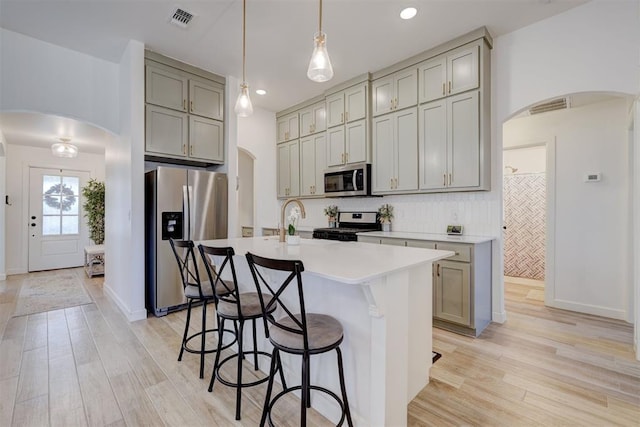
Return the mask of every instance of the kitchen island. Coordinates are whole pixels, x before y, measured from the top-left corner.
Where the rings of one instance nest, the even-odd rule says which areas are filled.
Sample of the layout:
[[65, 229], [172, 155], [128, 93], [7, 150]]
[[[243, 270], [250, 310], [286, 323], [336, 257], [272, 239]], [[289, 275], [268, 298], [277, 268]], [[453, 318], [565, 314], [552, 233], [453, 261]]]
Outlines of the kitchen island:
[[[432, 262], [453, 255], [451, 251], [388, 246], [365, 243], [302, 239], [300, 245], [294, 246], [279, 242], [277, 237], [256, 237], [196, 242], [214, 246], [232, 246], [236, 252], [235, 263], [241, 291], [253, 291], [254, 286], [244, 254], [250, 252], [263, 257], [302, 260], [305, 268], [303, 279], [307, 312], [324, 313], [335, 317], [343, 324], [344, 340], [342, 345], [347, 392], [354, 424], [361, 426], [399, 426], [407, 424], [407, 405], [428, 382], [432, 356]], [[311, 382], [339, 392], [339, 382], [334, 351], [311, 358]], [[336, 403], [322, 394], [312, 392], [311, 401], [313, 407], [333, 422], [338, 421], [340, 410]], [[282, 354], [283, 365], [288, 384], [300, 384], [300, 358]], [[259, 347], [268, 352], [272, 349], [266, 340], [259, 340]], [[269, 277], [275, 282], [281, 282], [285, 275]], [[268, 372], [268, 362], [264, 361], [263, 371]], [[295, 298], [293, 291], [284, 298]]]

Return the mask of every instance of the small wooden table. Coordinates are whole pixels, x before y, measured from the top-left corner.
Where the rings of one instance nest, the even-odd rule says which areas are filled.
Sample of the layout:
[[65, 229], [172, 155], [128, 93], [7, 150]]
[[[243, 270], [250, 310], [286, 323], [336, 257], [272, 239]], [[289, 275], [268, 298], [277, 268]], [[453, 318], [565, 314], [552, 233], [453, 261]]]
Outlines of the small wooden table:
[[91, 278], [95, 275], [104, 275], [104, 265], [105, 261], [104, 256], [104, 245], [95, 245], [93, 246], [85, 246], [84, 251], [85, 259], [84, 266], [86, 274]]

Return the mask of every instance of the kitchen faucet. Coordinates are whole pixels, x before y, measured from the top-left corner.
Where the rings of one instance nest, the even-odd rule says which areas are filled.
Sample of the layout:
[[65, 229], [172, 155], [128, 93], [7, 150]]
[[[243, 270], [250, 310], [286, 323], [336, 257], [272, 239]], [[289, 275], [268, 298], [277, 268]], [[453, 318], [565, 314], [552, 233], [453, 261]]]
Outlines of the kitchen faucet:
[[306, 218], [305, 209], [302, 203], [299, 199], [296, 198], [286, 199], [281, 208], [280, 228], [279, 231], [279, 242], [285, 242], [285, 231], [284, 222], [285, 212], [287, 205], [293, 202], [297, 203], [300, 208], [302, 218]]

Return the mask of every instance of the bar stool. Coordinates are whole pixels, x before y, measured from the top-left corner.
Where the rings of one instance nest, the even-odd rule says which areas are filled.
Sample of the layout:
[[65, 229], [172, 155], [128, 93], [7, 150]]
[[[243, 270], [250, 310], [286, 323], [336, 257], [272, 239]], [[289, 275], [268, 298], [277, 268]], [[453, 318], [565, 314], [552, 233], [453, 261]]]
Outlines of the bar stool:
[[[266, 319], [271, 325], [269, 329], [269, 339], [274, 348], [272, 358], [268, 386], [260, 426], [263, 426], [267, 420], [272, 427], [271, 411], [276, 402], [287, 393], [301, 389], [301, 426], [306, 426], [306, 409], [311, 407], [310, 391], [315, 390], [328, 394], [336, 400], [342, 409], [342, 414], [338, 425], [342, 425], [346, 419], [349, 426], [353, 425], [348, 403], [344, 378], [342, 355], [339, 346], [343, 339], [343, 328], [338, 320], [328, 315], [313, 313], [306, 313], [301, 274], [304, 270], [303, 261], [268, 259], [247, 252], [246, 256], [258, 293], [262, 293], [262, 287], [268, 289], [274, 297], [269, 301], [265, 298], [260, 298]], [[310, 356], [327, 352], [336, 349], [342, 399], [332, 391], [322, 387], [310, 384]], [[283, 382], [283, 391], [271, 399], [274, 377], [277, 370], [282, 370], [280, 359], [280, 351], [302, 356], [302, 385], [288, 388]], [[286, 288], [296, 282], [299, 313], [295, 313], [295, 304], [288, 304], [282, 300], [282, 295]], [[271, 285], [265, 277], [271, 271], [290, 272], [287, 277], [280, 285]], [[272, 316], [266, 316], [277, 302], [286, 314], [277, 320]]]
[[[173, 252], [177, 261], [183, 285], [184, 295], [188, 302], [187, 311], [187, 317], [180, 351], [178, 361], [182, 360], [183, 353], [186, 351], [190, 353], [200, 354], [200, 378], [204, 378], [204, 361], [205, 355], [228, 348], [236, 342], [236, 332], [229, 330], [223, 330], [234, 335], [234, 340], [222, 347], [220, 341], [215, 349], [207, 349], [205, 345], [205, 341], [207, 333], [216, 333], [221, 341], [223, 329], [220, 325], [220, 319], [218, 319], [218, 328], [206, 329], [206, 321], [207, 303], [215, 300], [215, 295], [212, 288], [211, 281], [201, 281], [198, 269], [197, 260], [195, 256], [194, 243], [190, 240], [178, 240], [170, 239], [169, 241]], [[201, 331], [191, 335], [188, 334], [193, 303], [202, 303], [202, 322]], [[190, 348], [188, 344], [193, 339], [201, 337], [200, 348]], [[220, 292], [224, 293], [228, 288], [220, 286]]]
[[[270, 353], [259, 351], [257, 345], [256, 320], [271, 315], [276, 310], [277, 306], [270, 295], [253, 292], [240, 292], [233, 257], [235, 253], [233, 247], [213, 247], [199, 244], [198, 248], [204, 261], [205, 268], [210, 282], [214, 284], [216, 310], [220, 320], [219, 331], [223, 330], [226, 319], [232, 321], [237, 332], [237, 338], [238, 352], [220, 360], [222, 338], [218, 339], [218, 347], [208, 390], [212, 391], [216, 378], [224, 385], [236, 388], [236, 420], [241, 420], [241, 394], [242, 388], [254, 386], [269, 381], [269, 376], [250, 382], [242, 382], [242, 373], [243, 361], [246, 355], [253, 355], [253, 369], [258, 372], [258, 355], [273, 357]], [[235, 382], [226, 380], [219, 374], [225, 363], [237, 358], [237, 369]], [[251, 319], [253, 338], [253, 350], [245, 351], [243, 347], [244, 339], [244, 322]], [[222, 274], [228, 265], [233, 281], [222, 280]], [[223, 257], [217, 269], [213, 262], [213, 256]], [[270, 307], [263, 312], [261, 301], [265, 302]], [[282, 381], [285, 385], [282, 369], [280, 369]], [[268, 332], [265, 321], [265, 333], [268, 338]]]

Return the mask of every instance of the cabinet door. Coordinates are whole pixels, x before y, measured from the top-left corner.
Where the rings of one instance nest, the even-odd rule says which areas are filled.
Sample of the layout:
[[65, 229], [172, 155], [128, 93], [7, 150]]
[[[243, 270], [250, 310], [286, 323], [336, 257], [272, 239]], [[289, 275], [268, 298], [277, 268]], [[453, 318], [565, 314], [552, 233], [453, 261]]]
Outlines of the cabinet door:
[[390, 112], [393, 110], [394, 103], [393, 78], [391, 75], [383, 78], [375, 80], [372, 84], [372, 91], [373, 117]]
[[322, 103], [317, 104], [312, 107], [313, 121], [313, 133], [322, 132], [326, 130], [326, 106], [325, 102], [320, 102]]
[[326, 105], [327, 127], [328, 128], [344, 124], [344, 111], [345, 113], [344, 92], [340, 92], [326, 98]]
[[290, 184], [290, 150], [288, 144], [282, 144], [277, 146], [278, 154], [278, 187], [277, 196], [280, 198], [285, 198], [288, 196]]
[[173, 71], [163, 68], [147, 65], [146, 68], [146, 80], [145, 84], [146, 94], [145, 96], [146, 102], [175, 110], [187, 112], [188, 79], [177, 70]]
[[294, 113], [290, 115], [289, 114], [286, 118], [288, 123], [288, 135], [287, 140], [291, 140], [299, 138], [299, 132], [298, 113]]
[[300, 140], [300, 196], [315, 196], [324, 194], [324, 171], [326, 168], [326, 136], [323, 132]]
[[344, 126], [338, 126], [340, 127], [330, 128], [327, 132], [327, 154], [326, 158], [327, 162], [327, 166], [339, 166], [344, 164], [345, 144], [345, 137]]
[[449, 122], [448, 143], [449, 163], [448, 161], [449, 179], [448, 186], [453, 188], [470, 187], [476, 187], [480, 185], [480, 145], [479, 96], [478, 92], [474, 91], [447, 98], [448, 122]]
[[392, 238], [381, 238], [380, 240], [381, 244], [387, 245], [398, 246], [406, 246], [406, 242], [404, 239]]
[[189, 121], [189, 148], [188, 157], [195, 159], [204, 160], [222, 163], [224, 162], [223, 125], [223, 123], [219, 121], [196, 116], [190, 116]]
[[394, 75], [394, 81], [393, 79], [395, 97], [394, 106], [394, 110], [398, 110], [417, 105], [417, 69], [413, 68], [400, 71]]
[[355, 121], [366, 118], [367, 110], [367, 91], [366, 84], [362, 84], [345, 90], [344, 100], [345, 98], [345, 116], [344, 120], [346, 123]]
[[446, 83], [447, 79], [446, 66], [446, 58], [443, 56], [425, 62], [420, 65], [418, 71], [419, 102], [421, 103], [428, 102], [446, 96]]
[[287, 141], [287, 137], [289, 130], [289, 123], [288, 118], [284, 117], [277, 119], [277, 143], [279, 143]]
[[213, 84], [191, 79], [189, 82], [189, 113], [221, 121], [223, 120], [224, 113], [223, 109], [224, 101], [224, 92], [222, 87]]
[[393, 189], [394, 167], [394, 151], [395, 147], [394, 140], [394, 115], [389, 114], [373, 118], [372, 131], [373, 156], [372, 173], [372, 192], [388, 192]]
[[419, 148], [419, 189], [440, 189], [446, 187], [447, 181], [447, 125], [446, 100], [443, 99], [438, 101], [433, 102], [420, 106], [419, 111], [419, 136], [418, 140]]
[[479, 78], [478, 45], [473, 47], [455, 52], [447, 56], [447, 66], [448, 94], [451, 95], [478, 88], [479, 84]]
[[394, 114], [395, 126], [395, 147], [394, 152], [395, 164], [395, 184], [394, 189], [400, 191], [417, 190], [418, 186], [418, 137], [417, 108], [412, 108], [400, 111]]
[[435, 265], [434, 298], [434, 317], [451, 322], [467, 326], [471, 326], [471, 317], [470, 298], [471, 294], [470, 277], [470, 264], [464, 263], [445, 261], [440, 261]]
[[355, 163], [367, 161], [367, 143], [366, 120], [361, 120], [357, 122], [349, 123], [345, 126], [345, 132], [346, 164]]
[[146, 107], [146, 128], [145, 151], [150, 153], [161, 154], [176, 156], [186, 156], [187, 152], [188, 118], [187, 114], [165, 108], [148, 105]]
[[299, 111], [300, 133], [300, 137], [304, 137], [309, 135], [313, 133], [313, 129], [314, 119], [312, 107]]
[[278, 145], [278, 197], [282, 198], [299, 196], [300, 182], [300, 169], [299, 144], [298, 140], [287, 143]]

